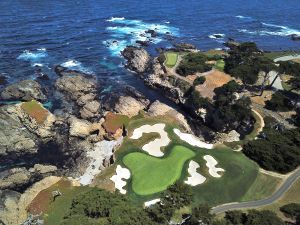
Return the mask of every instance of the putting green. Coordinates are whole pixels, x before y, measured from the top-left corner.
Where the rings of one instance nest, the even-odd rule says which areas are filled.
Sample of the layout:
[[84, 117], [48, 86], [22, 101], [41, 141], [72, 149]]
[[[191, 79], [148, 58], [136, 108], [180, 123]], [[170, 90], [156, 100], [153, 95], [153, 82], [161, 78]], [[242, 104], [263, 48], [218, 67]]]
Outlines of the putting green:
[[172, 52], [168, 52], [164, 55], [166, 55], [166, 59], [165, 64], [166, 66], [171, 68], [175, 66], [177, 62], [178, 57], [178, 53]]
[[196, 155], [192, 150], [183, 146], [174, 146], [172, 149], [170, 154], [165, 158], [158, 158], [147, 155], [143, 153], [136, 152], [128, 154], [123, 158], [123, 162], [130, 170], [132, 174], [132, 188], [135, 193], [139, 195], [148, 195], [160, 192], [166, 189], [181, 177], [183, 167], [185, 162], [190, 159]]

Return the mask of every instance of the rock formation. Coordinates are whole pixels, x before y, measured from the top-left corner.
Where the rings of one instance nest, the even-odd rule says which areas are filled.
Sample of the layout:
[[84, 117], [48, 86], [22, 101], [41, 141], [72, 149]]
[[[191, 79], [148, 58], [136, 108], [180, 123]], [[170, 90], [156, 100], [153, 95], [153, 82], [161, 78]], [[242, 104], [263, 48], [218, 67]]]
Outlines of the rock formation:
[[127, 60], [127, 64], [126, 67], [131, 70], [138, 73], [142, 73], [146, 72], [149, 66], [151, 59], [150, 55], [148, 53], [145, 49], [131, 46], [130, 46], [126, 48], [121, 52], [121, 53], [123, 57]]

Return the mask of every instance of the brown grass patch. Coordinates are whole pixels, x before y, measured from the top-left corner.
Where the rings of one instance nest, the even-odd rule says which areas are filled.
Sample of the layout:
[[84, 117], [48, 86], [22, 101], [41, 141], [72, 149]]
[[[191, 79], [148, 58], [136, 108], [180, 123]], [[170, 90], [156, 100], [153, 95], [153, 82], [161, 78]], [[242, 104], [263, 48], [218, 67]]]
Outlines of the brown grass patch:
[[300, 58], [292, 60], [293, 61], [297, 63], [300, 63]]
[[110, 112], [105, 116], [105, 121], [103, 124], [103, 126], [107, 133], [115, 134], [119, 129], [124, 127], [127, 126], [128, 122], [129, 122], [129, 118], [126, 116], [117, 114]]
[[33, 200], [29, 205], [27, 208], [27, 211], [33, 215], [42, 214], [46, 212], [49, 206], [53, 200], [52, 195], [52, 191], [59, 190], [61, 191], [65, 189], [71, 188], [72, 185], [70, 181], [63, 179], [60, 180], [60, 181], [48, 188], [41, 191]]
[[31, 118], [35, 119], [38, 124], [43, 124], [45, 121], [49, 113], [40, 103], [34, 100], [27, 102], [22, 103], [21, 107]]
[[270, 91], [266, 90], [267, 91], [264, 91], [262, 96], [257, 96], [251, 97], [251, 101], [255, 103], [260, 105], [265, 106], [265, 102], [271, 99], [273, 92], [274, 91]]
[[206, 80], [203, 85], [198, 85], [196, 88], [197, 92], [198, 90], [202, 96], [205, 97], [212, 99], [213, 99], [214, 95], [215, 95], [214, 90], [215, 88], [220, 87], [232, 80], [232, 77], [229, 75], [220, 71], [217, 70], [213, 70], [203, 74], [201, 75], [205, 76]]

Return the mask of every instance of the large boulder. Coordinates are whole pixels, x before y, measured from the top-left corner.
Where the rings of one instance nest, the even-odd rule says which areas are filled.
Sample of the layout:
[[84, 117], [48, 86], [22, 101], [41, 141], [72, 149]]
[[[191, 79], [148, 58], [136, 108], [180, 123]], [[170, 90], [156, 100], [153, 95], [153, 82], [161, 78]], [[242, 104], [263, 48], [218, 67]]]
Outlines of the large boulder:
[[8, 86], [1, 92], [1, 98], [4, 100], [20, 100], [29, 101], [35, 99], [35, 100], [44, 101], [46, 100], [46, 96], [43, 93], [40, 84], [35, 81], [31, 80], [24, 80]]
[[34, 154], [38, 151], [39, 141], [35, 135], [25, 128], [23, 123], [20, 120], [16, 114], [12, 114], [11, 109], [15, 106], [2, 106], [0, 109], [0, 159], [6, 158], [6, 156], [10, 155], [14, 157], [21, 157], [25, 155], [29, 155]]
[[42, 179], [47, 176], [54, 174], [57, 170], [57, 166], [36, 164], [34, 167], [27, 170], [25, 167], [15, 168], [10, 169], [0, 172], [0, 190], [4, 190], [6, 189], [18, 191], [23, 191], [37, 181], [38, 181]]
[[57, 80], [55, 85], [58, 90], [63, 93], [66, 98], [67, 103], [68, 99], [74, 102], [78, 109], [78, 114], [84, 119], [88, 119], [99, 118], [101, 115], [100, 111], [101, 107], [100, 103], [97, 99], [97, 92], [96, 88], [97, 84], [95, 79], [92, 77], [76, 71], [68, 71], [64, 70], [59, 67], [55, 69], [58, 71], [62, 77]]
[[115, 111], [120, 114], [125, 115], [131, 118], [132, 117], [138, 115], [140, 111], [145, 109], [148, 106], [130, 96], [121, 96], [115, 106]]
[[0, 224], [11, 225], [20, 224], [17, 222], [21, 222], [16, 219], [16, 217], [18, 214], [18, 203], [21, 196], [22, 195], [18, 192], [10, 190], [0, 190]]
[[150, 64], [151, 60], [151, 58], [147, 51], [145, 49], [131, 46], [128, 46], [121, 52], [122, 56], [127, 60], [127, 64], [126, 67], [131, 70], [138, 73], [142, 73], [146, 72]]

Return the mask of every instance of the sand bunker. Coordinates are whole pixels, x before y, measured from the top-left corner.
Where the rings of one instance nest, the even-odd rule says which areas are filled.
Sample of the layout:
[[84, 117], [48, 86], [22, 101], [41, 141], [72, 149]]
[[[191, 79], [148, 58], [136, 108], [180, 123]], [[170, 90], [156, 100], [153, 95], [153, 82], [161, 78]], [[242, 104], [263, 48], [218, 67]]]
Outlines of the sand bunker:
[[144, 205], [146, 208], [157, 203], [161, 201], [160, 198], [156, 198], [158, 199], [154, 199], [149, 201], [144, 202]]
[[87, 156], [92, 159], [91, 160], [88, 167], [84, 173], [79, 179], [80, 184], [85, 185], [87, 185], [91, 183], [96, 175], [100, 173], [104, 168], [103, 165], [103, 161], [104, 161], [110, 158], [113, 154], [114, 148], [121, 143], [123, 138], [122, 137], [116, 141], [108, 141], [104, 140], [96, 143], [94, 149], [90, 150], [92, 151], [87, 152]]
[[203, 158], [205, 159], [207, 163], [206, 162], [206, 166], [210, 169], [209, 170], [210, 175], [216, 178], [220, 178], [221, 176], [221, 175], [217, 173], [220, 172], [224, 172], [226, 171], [222, 168], [219, 168], [215, 167], [218, 163], [213, 157], [209, 155], [205, 155]]
[[116, 175], [114, 175], [109, 179], [112, 180], [115, 184], [115, 188], [119, 190], [121, 194], [126, 194], [127, 191], [122, 187], [126, 186], [127, 182], [122, 179], [126, 179], [126, 180], [130, 178], [130, 171], [126, 168], [122, 168], [119, 164], [116, 169]]
[[163, 147], [167, 146], [170, 142], [170, 140], [167, 133], [164, 129], [165, 128], [165, 124], [159, 123], [160, 124], [151, 125], [144, 125], [134, 130], [133, 135], [129, 138], [134, 139], [138, 139], [142, 137], [144, 133], [158, 133], [160, 134], [160, 138], [158, 138], [146, 144], [142, 147], [143, 150], [147, 152], [151, 155], [156, 157], [160, 157], [164, 155], [165, 154], [161, 151], [161, 147]]
[[189, 185], [194, 186], [201, 184], [205, 182], [206, 178], [196, 171], [200, 167], [198, 163], [192, 160], [191, 160], [189, 164], [188, 172], [190, 176], [191, 177], [188, 177], [187, 181], [184, 182]]
[[208, 144], [200, 140], [195, 136], [191, 134], [181, 132], [179, 129], [173, 129], [174, 133], [182, 140], [193, 146], [194, 146], [202, 148], [211, 149], [213, 148], [213, 144]]

